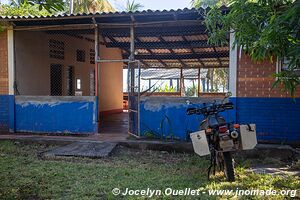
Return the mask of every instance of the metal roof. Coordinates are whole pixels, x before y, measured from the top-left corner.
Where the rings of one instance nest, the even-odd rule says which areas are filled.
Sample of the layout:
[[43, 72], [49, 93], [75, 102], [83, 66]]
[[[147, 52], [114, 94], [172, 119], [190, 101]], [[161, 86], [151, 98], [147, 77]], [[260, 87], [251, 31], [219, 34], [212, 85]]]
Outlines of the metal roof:
[[[142, 69], [141, 72], [141, 79], [145, 80], [158, 79], [162, 80], [167, 79], [180, 79], [181, 77], [180, 73], [180, 69], [155, 69], [151, 68], [153, 69]], [[199, 74], [198, 69], [184, 69], [183, 72], [183, 77], [186, 79], [191, 79], [206, 78], [208, 69], [202, 69], [200, 75]]]
[[[175, 14], [178, 20], [193, 19], [203, 19], [203, 16], [198, 14], [205, 11], [201, 9], [192, 9], [184, 8], [186, 9], [170, 10], [165, 10], [161, 11], [157, 10], [148, 10], [132, 12], [107, 12], [85, 13], [69, 14], [65, 13], [53, 15], [43, 16], [1, 16], [0, 20], [15, 22], [18, 23], [15, 25], [24, 25], [29, 24], [33, 25], [54, 24], [86, 24], [90, 24], [92, 23], [91, 19], [94, 18], [97, 23], [131, 23], [133, 16], [136, 23], [141, 22], [146, 22], [153, 21], [151, 22], [166, 20], [173, 20]], [[26, 21], [26, 23], [22, 24], [23, 21]], [[33, 23], [38, 21], [40, 23]]]
[[[93, 38], [94, 30], [94, 23], [97, 23], [100, 30], [99, 32], [104, 40], [103, 44], [110, 48], [121, 48], [124, 60], [129, 57], [130, 42], [130, 32], [129, 25], [135, 24], [135, 41], [136, 53], [135, 58], [141, 61], [142, 67], [149, 68], [157, 67], [170, 68], [196, 68], [225, 67], [229, 67], [229, 47], [216, 47], [208, 44], [208, 37], [205, 26], [203, 23], [205, 10], [201, 9], [186, 9], [156, 11], [148, 10], [144, 11], [130, 12], [89, 13], [67, 14], [63, 14], [37, 17], [31, 16], [9, 17], [0, 17], [0, 21], [12, 22], [15, 26], [16, 30], [31, 27], [56, 27], [58, 28], [43, 29], [50, 34], [62, 34], [78, 36], [87, 35]], [[223, 12], [227, 12], [229, 8], [223, 7]], [[65, 27], [70, 25], [70, 28], [59, 29], [61, 26]]]
[[[43, 16], [30, 16], [32, 15], [26, 16], [0, 16], [0, 18], [5, 19], [37, 19], [58, 18], [64, 18], [69, 17], [69, 18], [73, 17], [77, 18], [84, 17], [101, 17], [99, 16], [105, 17], [109, 17], [107, 16], [114, 17], [123, 16], [134, 15], [138, 16], [139, 15], [157, 15], [172, 14], [174, 13], [179, 14], [194, 13], [192, 12], [197, 13], [201, 12], [204, 13], [205, 11], [204, 9], [200, 8], [201, 9], [189, 8], [182, 8], [184, 9], [179, 9], [173, 10], [175, 9], [167, 10], [149, 10], [151, 9], [146, 10], [130, 12], [125, 11], [105, 12], [85, 13], [78, 13], [74, 14], [64, 13], [55, 14]], [[229, 8], [225, 6], [222, 6], [221, 8], [223, 12], [228, 12]], [[207, 11], [210, 9], [209, 8], [205, 10]]]

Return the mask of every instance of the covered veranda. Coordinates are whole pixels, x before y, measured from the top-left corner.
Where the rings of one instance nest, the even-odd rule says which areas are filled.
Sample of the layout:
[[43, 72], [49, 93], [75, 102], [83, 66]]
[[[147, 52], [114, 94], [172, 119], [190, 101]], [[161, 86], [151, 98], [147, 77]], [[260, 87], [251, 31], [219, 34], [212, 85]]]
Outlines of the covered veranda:
[[[101, 81], [102, 69], [105, 63], [120, 63], [126, 76], [122, 75], [127, 84], [123, 99], [128, 100], [128, 114], [129, 118], [128, 133], [138, 137], [151, 137], [170, 138], [182, 140], [187, 140], [189, 132], [197, 129], [199, 117], [192, 118], [185, 117], [186, 100], [188, 99], [197, 104], [210, 101], [216, 98], [222, 98], [224, 92], [228, 91], [229, 63], [229, 46], [221, 47], [208, 45], [208, 37], [205, 26], [203, 23], [205, 10], [185, 9], [184, 10], [158, 11], [146, 11], [130, 13], [122, 12], [50, 16], [44, 17], [26, 17], [7, 18], [1, 19], [13, 23], [12, 29], [15, 33], [19, 31], [42, 31], [51, 34], [59, 34], [78, 38], [82, 37], [94, 43], [94, 88], [90, 87], [94, 92], [89, 95], [96, 97], [92, 100], [95, 109], [91, 112], [93, 123], [98, 124], [102, 117], [99, 109], [101, 103]], [[112, 58], [110, 53], [102, 51], [101, 46], [106, 48], [119, 49], [122, 57]], [[86, 100], [71, 94], [73, 102]], [[58, 97], [50, 95], [50, 100]], [[108, 77], [112, 74], [108, 73], [104, 75]], [[110, 90], [111, 95], [116, 91]], [[90, 129], [86, 132], [95, 132]], [[224, 12], [228, 11], [224, 7]]]

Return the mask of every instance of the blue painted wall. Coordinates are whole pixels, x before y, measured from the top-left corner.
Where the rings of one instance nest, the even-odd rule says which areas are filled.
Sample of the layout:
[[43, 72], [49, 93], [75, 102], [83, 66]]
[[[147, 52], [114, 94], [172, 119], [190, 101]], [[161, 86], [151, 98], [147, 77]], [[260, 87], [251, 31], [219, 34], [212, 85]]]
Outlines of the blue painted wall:
[[15, 108], [15, 127], [17, 132], [26, 132], [49, 133], [69, 133], [73, 134], [80, 133], [93, 133], [97, 132], [97, 107], [96, 98], [90, 99], [92, 98], [76, 97], [72, 97], [68, 98], [62, 97], [41, 97], [43, 98], [35, 97], [16, 97]]
[[[189, 133], [199, 130], [199, 124], [203, 119], [203, 115], [186, 115], [186, 111], [188, 107], [196, 107], [194, 106], [202, 107], [202, 102], [193, 103], [193, 105], [187, 105], [184, 98], [180, 99], [175, 97], [164, 98], [154, 97], [154, 101], [150, 98], [141, 102], [140, 111], [140, 118], [141, 136], [153, 135], [159, 138], [172, 138], [185, 141], [190, 140]], [[221, 114], [229, 121], [235, 121], [235, 111], [227, 111]], [[212, 100], [205, 99], [206, 102], [211, 102]], [[194, 99], [190, 101], [196, 101], [195, 97]]]
[[0, 95], [0, 131], [8, 131], [9, 129], [9, 95]]
[[[234, 121], [243, 124], [254, 123], [257, 127], [257, 132], [259, 141], [270, 141], [278, 143], [291, 142], [300, 142], [300, 130], [299, 126], [300, 118], [300, 98], [296, 100], [296, 104], [292, 99], [286, 98], [232, 98], [229, 100], [235, 104], [235, 110], [227, 111], [221, 114], [229, 121]], [[195, 115], [189, 116], [185, 114], [188, 107], [184, 100], [180, 102], [172, 102], [172, 98], [168, 98], [166, 102], [161, 98], [161, 105], [159, 105], [159, 101], [149, 104], [149, 99], [141, 102], [141, 135], [144, 136], [149, 133], [159, 138], [171, 138], [172, 136], [176, 139], [183, 140], [189, 140], [189, 133], [198, 130], [199, 123], [204, 117]], [[201, 107], [202, 103], [195, 104]]]
[[9, 132], [7, 131], [13, 132], [14, 130], [14, 96], [12, 95], [0, 95], [0, 131], [3, 132]]
[[237, 119], [238, 123], [255, 123], [257, 127], [258, 140], [263, 141], [270, 141], [279, 143], [290, 142], [300, 142], [300, 130], [299, 126], [300, 118], [300, 98], [297, 98], [295, 103], [291, 98], [236, 98], [237, 112]]

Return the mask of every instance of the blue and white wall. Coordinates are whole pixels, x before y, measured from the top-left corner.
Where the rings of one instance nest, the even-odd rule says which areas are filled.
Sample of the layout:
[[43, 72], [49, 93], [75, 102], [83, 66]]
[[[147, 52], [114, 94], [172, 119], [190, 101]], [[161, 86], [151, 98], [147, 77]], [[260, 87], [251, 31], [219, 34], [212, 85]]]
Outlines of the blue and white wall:
[[[220, 100], [223, 98], [213, 98], [205, 97], [201, 98], [189, 97], [144, 97], [141, 99], [140, 110], [140, 130], [141, 136], [150, 137], [161, 138], [165, 139], [165, 138], [185, 141], [190, 139], [189, 136], [190, 133], [199, 130], [200, 123], [203, 119], [203, 115], [186, 115], [187, 108], [192, 107], [202, 107], [204, 103], [211, 103], [215, 100]], [[227, 111], [221, 114], [229, 121], [235, 121], [235, 113], [231, 111]], [[185, 103], [188, 99], [191, 103], [189, 104]]]
[[[12, 29], [12, 27], [8, 27], [5, 31], [0, 33], [0, 109], [0, 132], [11, 132], [56, 133], [78, 133], [82, 134], [87, 133], [93, 133], [97, 132], [98, 126], [97, 119], [98, 109], [97, 98], [93, 96], [79, 97], [61, 97], [39, 96], [15, 96], [15, 91], [14, 87], [15, 81], [15, 70], [16, 68], [15, 63], [16, 55], [14, 55], [14, 38], [16, 35]], [[28, 80], [36, 80], [44, 79], [49, 80], [49, 77], [39, 77], [42, 75], [32, 73], [32, 69], [27, 69], [26, 74], [24, 73], [19, 74], [19, 77], [25, 78], [23, 77], [29, 74]], [[43, 82], [39, 81], [32, 85], [28, 85], [28, 81], [25, 83], [30, 88], [41, 86]], [[26, 56], [23, 49], [19, 49], [22, 57]], [[36, 64], [35, 67], [41, 68], [41, 64]], [[34, 60], [42, 60], [41, 58]], [[22, 65], [23, 61], [19, 63]]]
[[[271, 62], [267, 61], [261, 62], [253, 62], [248, 56], [237, 50], [237, 48], [232, 48], [233, 36], [231, 34], [229, 78], [229, 90], [233, 95], [229, 100], [235, 104], [235, 109], [229, 112], [224, 112], [224, 117], [229, 121], [234, 121], [241, 124], [247, 124], [254, 123], [257, 127], [257, 137], [260, 142], [285, 143], [300, 143], [300, 130], [299, 126], [300, 112], [300, 89], [299, 87], [295, 99], [290, 98], [290, 95], [278, 88], [271, 89], [275, 80], [271, 75], [276, 72], [276, 62]], [[199, 123], [202, 119], [202, 116], [187, 116], [185, 113], [188, 106], [185, 104], [186, 98], [172, 97], [150, 97], [142, 99], [140, 109], [141, 113], [140, 124], [142, 136], [152, 136], [164, 138], [173, 138], [181, 140], [189, 140], [189, 133], [198, 129]], [[208, 98], [192, 98], [195, 104], [199, 106], [204, 102], [208, 102], [212, 100]]]
[[[90, 61], [88, 52], [94, 48], [94, 43], [84, 39], [63, 35], [47, 34], [43, 31], [13, 31], [11, 26], [5, 31], [0, 33], [0, 132], [59, 133], [81, 134], [98, 132], [98, 118], [99, 112], [122, 112], [123, 105], [122, 78], [123, 63], [103, 63], [100, 68], [99, 97], [92, 96], [95, 92], [95, 81], [91, 79], [95, 66]], [[67, 95], [60, 97], [50, 96], [50, 64], [58, 64], [62, 66], [62, 95]], [[74, 66], [74, 79], [81, 78], [81, 86], [82, 96], [68, 96], [67, 85], [67, 66]], [[65, 45], [64, 52], [64, 59], [57, 59], [49, 57], [48, 41], [51, 39], [63, 41]], [[100, 57], [104, 59], [121, 59], [121, 50], [114, 48], [107, 48], [103, 45], [100, 45], [101, 53]], [[86, 54], [85, 62], [78, 62], [76, 59], [76, 49], [85, 50]]]
[[26, 132], [49, 133], [63, 133], [78, 134], [93, 133], [97, 132], [97, 104], [96, 97], [92, 96], [72, 96], [68, 97], [38, 96], [15, 96], [15, 132]]

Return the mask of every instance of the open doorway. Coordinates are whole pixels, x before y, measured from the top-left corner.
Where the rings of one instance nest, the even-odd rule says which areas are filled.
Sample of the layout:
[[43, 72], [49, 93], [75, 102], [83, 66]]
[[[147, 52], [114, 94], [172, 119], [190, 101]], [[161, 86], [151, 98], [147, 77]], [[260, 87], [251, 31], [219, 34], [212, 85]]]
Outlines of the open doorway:
[[122, 60], [122, 56], [121, 51], [117, 48], [108, 48], [103, 45], [100, 45], [100, 57], [104, 60], [109, 60], [106, 62], [102, 62], [98, 63], [98, 67], [99, 71], [98, 73], [99, 79], [99, 92], [98, 96], [99, 100], [99, 134], [128, 134], [128, 113], [123, 111], [124, 107], [123, 94], [123, 71], [124, 63], [122, 62], [108, 61], [111, 60]]

